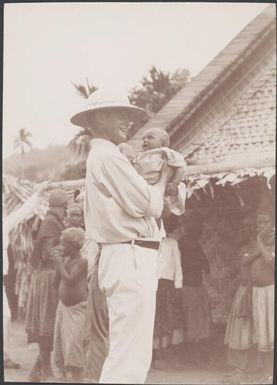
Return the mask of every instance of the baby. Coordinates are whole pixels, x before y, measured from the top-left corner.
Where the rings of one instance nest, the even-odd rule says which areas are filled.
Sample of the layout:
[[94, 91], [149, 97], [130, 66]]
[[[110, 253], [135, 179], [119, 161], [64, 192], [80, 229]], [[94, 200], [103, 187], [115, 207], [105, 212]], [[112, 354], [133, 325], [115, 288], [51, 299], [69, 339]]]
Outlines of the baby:
[[125, 143], [120, 144], [119, 147], [120, 151], [125, 155], [134, 166], [138, 172], [149, 184], [154, 185], [159, 181], [165, 162], [169, 166], [170, 172], [170, 177], [166, 187], [165, 194], [167, 196], [176, 196], [178, 193], [178, 188], [184, 176], [184, 167], [186, 166], [186, 162], [181, 154], [169, 148], [170, 142], [170, 138], [168, 134], [165, 130], [158, 128], [150, 128], [145, 133], [142, 140], [142, 147], [143, 151], [136, 156], [135, 152], [131, 146]]

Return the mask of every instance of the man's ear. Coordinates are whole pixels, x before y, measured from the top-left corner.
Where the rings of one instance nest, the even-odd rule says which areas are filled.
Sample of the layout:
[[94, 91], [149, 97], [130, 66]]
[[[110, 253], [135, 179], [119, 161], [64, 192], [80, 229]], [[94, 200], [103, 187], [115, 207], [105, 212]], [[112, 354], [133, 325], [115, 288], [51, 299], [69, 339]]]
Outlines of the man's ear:
[[101, 124], [102, 122], [102, 124], [104, 123], [106, 119], [105, 114], [104, 114], [100, 111], [99, 111], [95, 113], [95, 117], [97, 122]]

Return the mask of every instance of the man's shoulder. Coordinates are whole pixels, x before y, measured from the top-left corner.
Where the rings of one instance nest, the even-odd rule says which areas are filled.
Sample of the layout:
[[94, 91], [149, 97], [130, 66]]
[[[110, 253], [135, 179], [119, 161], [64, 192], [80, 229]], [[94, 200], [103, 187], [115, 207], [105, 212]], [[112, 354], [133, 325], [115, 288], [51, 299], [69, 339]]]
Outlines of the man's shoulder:
[[122, 155], [116, 146], [109, 146], [111, 147], [106, 146], [103, 144], [97, 144], [97, 146], [93, 146], [90, 151], [89, 156], [90, 157], [94, 159], [97, 158], [97, 160], [102, 161], [111, 159], [120, 158], [122, 157]]

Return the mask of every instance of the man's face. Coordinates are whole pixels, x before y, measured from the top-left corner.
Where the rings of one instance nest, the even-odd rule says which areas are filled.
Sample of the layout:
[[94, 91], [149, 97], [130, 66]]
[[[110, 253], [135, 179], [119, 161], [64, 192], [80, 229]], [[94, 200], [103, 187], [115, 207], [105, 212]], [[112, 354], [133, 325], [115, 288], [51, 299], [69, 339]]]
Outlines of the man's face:
[[121, 143], [126, 142], [128, 138], [128, 134], [131, 122], [129, 114], [125, 111], [118, 109], [111, 110], [106, 111], [102, 113], [101, 130], [103, 134], [106, 138], [112, 142], [117, 145]]
[[163, 146], [163, 139], [161, 135], [162, 134], [160, 134], [154, 130], [148, 130], [144, 135], [142, 141], [142, 147], [144, 151], [150, 150], [152, 149], [159, 148]]

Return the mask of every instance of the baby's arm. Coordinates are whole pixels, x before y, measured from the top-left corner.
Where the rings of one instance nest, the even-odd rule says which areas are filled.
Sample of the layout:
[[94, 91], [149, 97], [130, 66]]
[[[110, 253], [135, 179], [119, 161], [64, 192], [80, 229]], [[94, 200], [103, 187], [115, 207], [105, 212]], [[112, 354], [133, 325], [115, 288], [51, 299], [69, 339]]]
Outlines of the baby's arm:
[[166, 194], [169, 195], [177, 195], [178, 193], [178, 187], [181, 182], [182, 182], [184, 175], [184, 168], [182, 167], [174, 167], [174, 173], [172, 178], [167, 185], [166, 190]]

